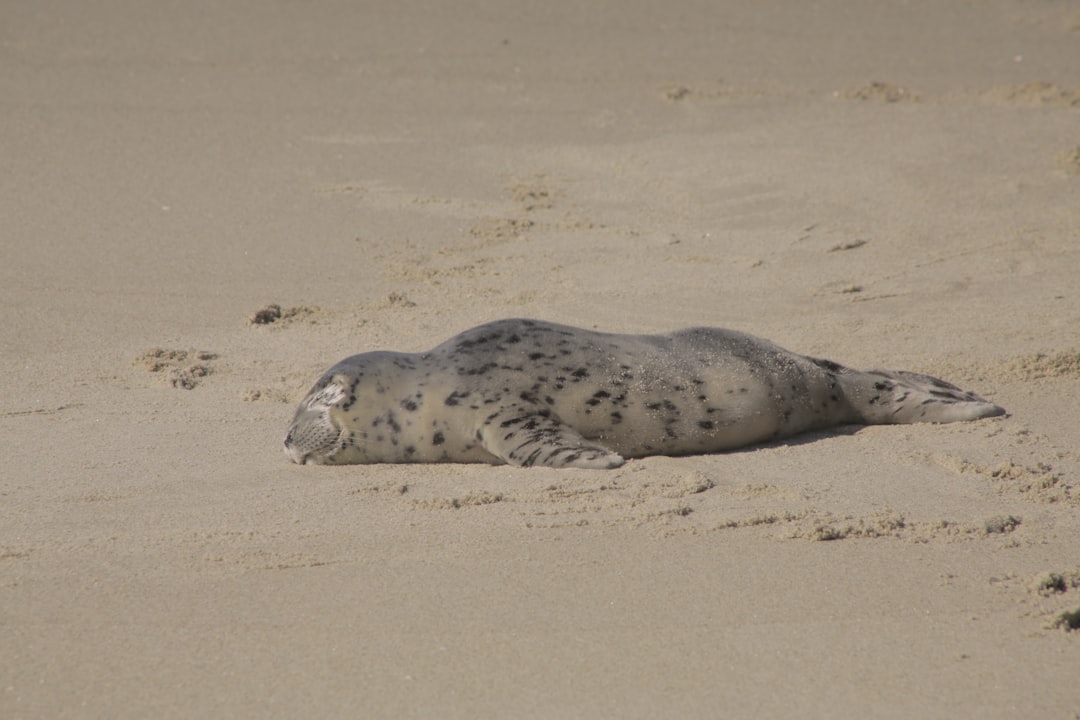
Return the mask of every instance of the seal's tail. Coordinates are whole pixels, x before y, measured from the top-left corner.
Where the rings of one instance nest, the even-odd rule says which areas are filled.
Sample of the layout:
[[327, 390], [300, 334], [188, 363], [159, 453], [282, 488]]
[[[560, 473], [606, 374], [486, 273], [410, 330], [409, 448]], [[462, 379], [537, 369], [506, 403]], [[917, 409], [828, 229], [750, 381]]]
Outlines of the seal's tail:
[[861, 421], [867, 424], [899, 424], [924, 422], [943, 423], [973, 420], [1006, 414], [1005, 409], [978, 396], [937, 378], [913, 372], [881, 370], [851, 371], [839, 374], [837, 378], [848, 402]]

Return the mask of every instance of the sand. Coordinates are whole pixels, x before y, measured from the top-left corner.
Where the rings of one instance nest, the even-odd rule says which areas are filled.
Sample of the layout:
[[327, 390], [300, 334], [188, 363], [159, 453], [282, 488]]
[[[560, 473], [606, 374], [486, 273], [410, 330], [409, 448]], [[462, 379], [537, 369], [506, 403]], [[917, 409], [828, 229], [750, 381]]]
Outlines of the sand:
[[[0, 443], [0, 716], [7, 718], [1077, 717], [1080, 708], [1080, 492], [1080, 12], [1070, 0], [736, 2], [302, 2], [159, 3], [59, 0], [0, 8], [0, 309]], [[302, 467], [286, 463], [279, 446], [295, 404], [328, 364], [366, 349], [423, 350], [474, 324], [506, 316], [534, 317], [615, 332], [661, 332], [692, 325], [727, 326], [858, 367], [899, 367], [943, 376], [1008, 408], [1009, 416], [970, 424], [845, 428], [725, 455], [635, 460], [611, 472], [454, 465]]]

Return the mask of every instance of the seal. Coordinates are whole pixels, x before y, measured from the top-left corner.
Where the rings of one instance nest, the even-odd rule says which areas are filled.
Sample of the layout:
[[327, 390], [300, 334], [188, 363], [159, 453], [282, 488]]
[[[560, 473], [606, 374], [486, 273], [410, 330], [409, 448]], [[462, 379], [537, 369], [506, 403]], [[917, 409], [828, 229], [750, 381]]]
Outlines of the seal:
[[299, 405], [284, 441], [285, 455], [296, 463], [337, 464], [427, 462], [471, 462], [564, 468], [616, 468], [632, 457], [712, 453], [840, 425], [964, 421], [1003, 415], [1005, 409], [939, 379], [911, 372], [882, 370], [858, 371], [833, 362], [792, 353], [764, 339], [720, 328], [692, 328], [665, 335], [609, 334], [529, 319], [506, 319], [468, 329], [426, 353], [370, 352], [348, 357], [327, 370]]

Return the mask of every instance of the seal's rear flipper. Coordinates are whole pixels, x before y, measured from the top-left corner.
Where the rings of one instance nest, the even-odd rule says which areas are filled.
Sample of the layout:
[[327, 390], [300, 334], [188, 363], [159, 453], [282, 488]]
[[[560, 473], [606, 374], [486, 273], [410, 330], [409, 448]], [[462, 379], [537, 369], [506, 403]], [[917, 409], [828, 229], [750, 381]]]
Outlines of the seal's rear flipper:
[[837, 376], [846, 398], [863, 423], [869, 424], [934, 423], [965, 421], [1004, 415], [1005, 409], [978, 396], [932, 376], [906, 371], [871, 370], [866, 372], [850, 371]]
[[586, 439], [574, 430], [555, 419], [548, 410], [512, 404], [486, 417], [476, 435], [487, 451], [514, 466], [544, 466], [558, 468], [610, 469], [621, 466], [625, 461], [622, 456]]

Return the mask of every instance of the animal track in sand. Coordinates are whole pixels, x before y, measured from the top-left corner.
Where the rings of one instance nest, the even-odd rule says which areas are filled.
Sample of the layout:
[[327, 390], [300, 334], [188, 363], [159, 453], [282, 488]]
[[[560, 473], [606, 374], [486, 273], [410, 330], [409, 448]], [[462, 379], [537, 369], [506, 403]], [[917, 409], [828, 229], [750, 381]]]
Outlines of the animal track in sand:
[[248, 325], [274, 325], [279, 327], [298, 322], [305, 322], [312, 323], [316, 322], [318, 316], [323, 314], [322, 309], [314, 306], [304, 306], [292, 307], [283, 309], [279, 304], [272, 303], [257, 311], [248, 318]]
[[993, 87], [982, 94], [984, 99], [1008, 105], [1025, 106], [1043, 106], [1080, 107], [1080, 85], [1073, 88], [1065, 88], [1048, 82], [1036, 81], [1017, 85], [1004, 85]]
[[1080, 493], [1064, 475], [1055, 471], [1049, 463], [1037, 462], [1032, 466], [1017, 463], [1010, 459], [996, 466], [982, 465], [970, 462], [965, 459], [944, 455], [938, 455], [933, 458], [938, 465], [959, 474], [973, 473], [988, 481], [994, 486], [998, 493], [1018, 495], [1029, 501], [1049, 504], [1060, 503], [1068, 505], [1080, 505]]
[[152, 373], [162, 373], [166, 382], [175, 388], [189, 390], [193, 389], [201, 383], [202, 379], [213, 373], [212, 362], [219, 357], [215, 352], [153, 348], [134, 359], [133, 364]]

